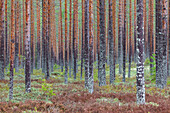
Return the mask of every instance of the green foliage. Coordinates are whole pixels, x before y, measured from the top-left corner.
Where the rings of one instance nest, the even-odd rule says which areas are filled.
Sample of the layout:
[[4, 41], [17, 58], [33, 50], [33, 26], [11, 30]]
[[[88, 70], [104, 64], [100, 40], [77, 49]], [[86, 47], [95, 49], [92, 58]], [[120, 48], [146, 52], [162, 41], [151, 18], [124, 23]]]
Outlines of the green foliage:
[[55, 94], [52, 87], [52, 84], [47, 83], [45, 79], [41, 80], [43, 81], [41, 91], [42, 89], [43, 93], [49, 97], [56, 95]]
[[150, 79], [153, 84], [156, 80], [156, 61], [155, 56], [157, 55], [153, 54], [152, 53], [151, 60], [152, 58], [153, 62], [148, 61], [150, 62], [148, 63], [153, 65], [154, 66], [150, 69], [152, 74], [151, 73]]
[[8, 84], [4, 85], [2, 86], [1, 84], [0, 86], [0, 93], [1, 91], [0, 97], [0, 99], [2, 102], [4, 98], [7, 98], [8, 94], [8, 92], [7, 92], [9, 89]]
[[55, 64], [53, 68], [55, 70], [60, 68], [60, 66], [56, 64]]
[[148, 57], [145, 61], [144, 66], [145, 64], [145, 66], [150, 64], [150, 59]]

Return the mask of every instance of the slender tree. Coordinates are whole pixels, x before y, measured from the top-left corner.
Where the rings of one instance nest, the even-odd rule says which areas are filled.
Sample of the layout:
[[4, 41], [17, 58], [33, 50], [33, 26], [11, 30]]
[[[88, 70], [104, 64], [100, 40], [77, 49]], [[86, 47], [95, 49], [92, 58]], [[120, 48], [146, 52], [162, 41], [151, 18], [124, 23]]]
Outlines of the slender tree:
[[78, 53], [77, 49], [77, 45], [78, 31], [78, 0], [75, 0], [74, 2], [73, 13], [74, 11], [73, 20], [73, 57], [74, 61], [73, 70], [74, 79], [76, 79], [77, 67], [77, 51]]
[[8, 21], [7, 16], [8, 18], [7, 7], [8, 9], [7, 5], [8, 7], [7, 0], [5, 0], [5, 47], [4, 51], [5, 49], [4, 60], [4, 66], [7, 66], [9, 61], [8, 60], [9, 55], [8, 48], [9, 48], [8, 45]]
[[10, 45], [11, 49], [10, 50], [10, 78], [9, 93], [9, 98], [10, 100], [13, 99], [13, 79], [14, 71], [13, 73], [14, 68], [13, 70], [14, 66], [14, 61], [15, 47], [14, 48], [15, 44], [15, 22], [14, 18], [15, 14], [15, 9], [14, 11], [15, 7], [15, 1], [13, 0], [11, 0], [11, 39], [10, 43], [11, 41]]
[[15, 10], [16, 8], [15, 13], [15, 59], [14, 60], [15, 72], [18, 72], [19, 70], [19, 32], [20, 34], [19, 27], [19, 23], [20, 25], [19, 20], [19, 9], [20, 11], [19, 6], [19, 2], [20, 1], [16, 0], [15, 5]]
[[47, 28], [48, 20], [47, 22], [48, 10], [48, 1], [47, 0], [43, 0], [42, 3], [42, 72], [45, 73], [46, 71], [46, 52], [45, 54], [46, 48], [46, 42], [47, 32]]
[[67, 0], [65, 0], [65, 84], [69, 83], [68, 82], [68, 75], [67, 77], [68, 71], [68, 63], [67, 50], [68, 50], [67, 43]]
[[165, 88], [167, 83], [167, 25], [168, 27], [167, 23], [168, 21], [167, 17], [168, 13], [167, 15], [168, 9], [167, 11], [168, 5], [168, 4], [167, 0], [157, 0], [156, 3], [156, 86], [159, 88]]
[[50, 34], [50, 10], [51, 6], [50, 8], [50, 2], [52, 1], [48, 0], [46, 2], [47, 9], [46, 22], [46, 34], [45, 47], [46, 45], [45, 49], [45, 53], [46, 61], [45, 60], [46, 70], [45, 77], [48, 81], [50, 75], [49, 72], [49, 63], [50, 59], [49, 54], [50, 56], [49, 52], [50, 54], [49, 50], [49, 46]]
[[114, 64], [114, 46], [113, 31], [113, 20], [112, 9], [113, 7], [112, 6], [113, 0], [109, 0], [109, 33], [108, 37], [109, 41], [109, 58], [110, 72], [110, 84], [112, 84], [114, 80], [114, 66], [113, 68]]
[[84, 45], [86, 45], [84, 48], [84, 55], [85, 63], [84, 61], [85, 71], [85, 88], [88, 88], [88, 84], [89, 72], [89, 47], [88, 49], [89, 45], [89, 0], [85, 0], [85, 26], [84, 24], [85, 30], [85, 40]]
[[4, 21], [5, 23], [4, 18], [4, 6], [5, 8], [4, 0], [0, 0], [0, 80], [5, 79], [4, 74], [4, 42], [5, 38], [4, 25], [5, 24]]
[[144, 71], [144, 28], [143, 13], [143, 0], [137, 0], [137, 73], [136, 77], [137, 81], [137, 104], [145, 104], [145, 86]]
[[60, 27], [61, 33], [60, 31], [61, 35], [61, 41], [60, 39], [61, 43], [60, 41], [61, 45], [60, 53], [60, 57], [61, 63], [60, 61], [61, 65], [61, 71], [63, 72], [64, 61], [63, 58], [63, 49], [64, 51], [63, 46], [63, 32], [62, 19], [62, 1], [60, 0], [60, 21], [59, 19], [60, 23]]
[[[98, 73], [99, 73], [99, 67], [100, 57], [99, 58], [100, 52], [100, 4], [99, 0], [97, 0], [97, 54], [98, 68]], [[100, 74], [99, 74], [98, 75], [98, 79], [100, 82]]]
[[85, 48], [84, 41], [84, 32], [85, 26], [84, 28], [85, 22], [84, 24], [85, 18], [85, 13], [84, 15], [85, 10], [83, 9], [85, 9], [84, 4], [84, 0], [82, 0], [82, 40], [81, 44], [82, 42], [81, 51], [81, 78], [79, 79], [82, 79], [83, 70], [83, 66], [84, 54], [84, 46]]
[[31, 52], [30, 48], [31, 34], [31, 30], [30, 32], [31, 26], [31, 2], [30, 0], [26, 0], [26, 28], [25, 32], [26, 30], [25, 43], [25, 60], [26, 58], [25, 65], [25, 86], [26, 90], [24, 90], [28, 93], [31, 92], [31, 61], [30, 63], [31, 59]]
[[34, 65], [34, 7], [33, 0], [31, 0], [31, 73], [33, 73]]
[[123, 36], [122, 44], [123, 46], [123, 82], [125, 82], [126, 66], [126, 0], [124, 0], [124, 23]]
[[129, 18], [130, 18], [129, 22], [130, 26], [129, 37], [129, 67], [128, 76], [130, 79], [131, 67], [131, 63], [132, 49], [132, 0], [130, 0], [130, 14]]
[[5, 38], [4, 25], [5, 24], [4, 21], [5, 23], [4, 18], [4, 9], [5, 7], [4, 0], [0, 0], [0, 80], [1, 80], [5, 79], [4, 74], [4, 42]]
[[122, 66], [123, 62], [122, 49], [122, 44], [123, 30], [123, 14], [122, 16], [123, 12], [122, 9], [123, 11], [123, 6], [122, 8], [123, 4], [122, 5], [123, 1], [124, 0], [119, 0], [119, 18], [118, 23], [119, 21], [118, 28], [119, 26], [118, 37], [119, 37], [118, 42], [118, 51], [119, 65], [119, 74], [122, 74]]
[[[149, 46], [147, 38], [148, 38], [147, 33], [147, 13], [146, 4], [146, 0], [143, 0], [143, 7], [144, 5], [143, 9], [144, 23], [144, 40], [145, 46], [144, 44], [145, 50], [144, 54], [145, 52], [145, 59], [148, 55], [148, 46]], [[150, 11], [150, 8], [149, 9]]]
[[115, 71], [116, 57], [116, 0], [112, 0], [112, 6], [113, 8], [112, 13], [113, 17], [112, 15], [113, 19], [113, 71], [114, 81], [115, 79]]
[[94, 32], [93, 27], [93, 0], [89, 0], [89, 74], [88, 78], [89, 76], [88, 81], [88, 87], [89, 93], [93, 93], [93, 84], [94, 86], [93, 80], [94, 82], [93, 77], [93, 64], [94, 60], [93, 55], [93, 39], [94, 37], [93, 30]]
[[40, 54], [41, 56], [40, 45], [40, 4], [39, 0], [36, 0], [37, 8], [37, 69], [40, 69], [41, 67], [41, 59]]
[[103, 86], [106, 85], [106, 75], [105, 70], [106, 54], [106, 44], [105, 29], [105, 13], [104, 8], [105, 10], [104, 6], [105, 8], [105, 0], [99, 0], [100, 6], [100, 46], [99, 61], [100, 59], [99, 64], [99, 73], [98, 73], [100, 78], [99, 81], [99, 86]]
[[[22, 52], [23, 54], [21, 55], [25, 56], [25, 34], [26, 34], [25, 29], [26, 27], [25, 28], [26, 24], [26, 21], [25, 16], [26, 18], [25, 9], [25, 4], [26, 6], [25, 2], [26, 4], [25, 0], [23, 0], [23, 47]], [[24, 62], [25, 62], [23, 57], [22, 60], [22, 66], [24, 69]]]
[[72, 52], [71, 47], [72, 41], [71, 43], [72, 33], [71, 35], [72, 31], [72, 0], [70, 0], [70, 4], [69, 11], [70, 9], [69, 20], [69, 77], [71, 77], [71, 68], [72, 66], [71, 67], [72, 61]]
[[134, 59], [135, 63], [137, 60], [137, 56], [136, 58], [137, 52], [136, 51], [137, 47], [136, 49], [137, 45], [136, 46], [137, 41], [136, 38], [137, 40], [137, 27], [136, 29], [137, 25], [137, 20], [136, 22], [137, 18], [137, 12], [136, 14], [137, 10], [136, 7], [137, 9], [137, 4], [136, 0], [134, 0]]

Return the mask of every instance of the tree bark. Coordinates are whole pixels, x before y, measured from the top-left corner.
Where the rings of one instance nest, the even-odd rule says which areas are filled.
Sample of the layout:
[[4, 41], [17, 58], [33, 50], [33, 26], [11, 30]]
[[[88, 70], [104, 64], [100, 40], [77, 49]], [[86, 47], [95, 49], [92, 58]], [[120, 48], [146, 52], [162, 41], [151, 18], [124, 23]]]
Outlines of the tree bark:
[[78, 53], [77, 49], [77, 45], [78, 31], [78, 0], [75, 0], [74, 2], [73, 13], [74, 11], [73, 20], [73, 57], [74, 61], [73, 70], [74, 79], [76, 79], [77, 67], [77, 53]]
[[122, 74], [122, 66], [123, 62], [122, 49], [123, 51], [122, 45], [123, 31], [123, 7], [121, 6], [123, 6], [122, 2], [124, 1], [120, 0], [119, 1], [119, 18], [118, 22], [119, 20], [118, 28], [119, 26], [118, 37], [119, 37], [118, 42], [118, 51], [119, 65], [119, 74]]
[[114, 80], [114, 43], [113, 40], [114, 42], [113, 37], [113, 17], [112, 13], [113, 13], [112, 9], [113, 7], [112, 6], [113, 0], [109, 0], [109, 33], [108, 37], [109, 41], [109, 59], [110, 73], [110, 84], [113, 84]]
[[167, 23], [168, 19], [167, 20], [168, 10], [168, 4], [167, 0], [157, 0], [156, 3], [156, 85], [158, 88], [162, 88], [162, 89], [166, 87], [167, 83], [167, 25], [168, 27]]
[[83, 66], [84, 54], [84, 47], [85, 49], [84, 40], [84, 29], [85, 29], [84, 25], [85, 25], [84, 21], [85, 17], [84, 12], [85, 12], [84, 7], [84, 0], [82, 0], [82, 42], [81, 46], [82, 44], [81, 49], [81, 75], [80, 79], [82, 79], [83, 70]]
[[137, 0], [137, 73], [136, 77], [137, 81], [137, 104], [145, 104], [145, 86], [144, 71], [144, 28], [143, 13], [143, 0]]
[[9, 93], [9, 100], [13, 99], [13, 78], [14, 72], [13, 71], [14, 65], [14, 61], [15, 47], [15, 19], [14, 21], [15, 12], [14, 7], [15, 9], [15, 1], [13, 0], [11, 0], [11, 39], [10, 48], [11, 46], [10, 53], [10, 78]]
[[123, 38], [122, 42], [123, 48], [123, 80], [121, 81], [125, 82], [126, 68], [126, 0], [124, 0], [124, 25], [123, 29], [124, 27], [123, 32]]
[[94, 88], [93, 87], [94, 85], [93, 80], [94, 82], [93, 77], [93, 64], [94, 60], [93, 55], [93, 40], [94, 36], [93, 31], [93, 0], [89, 0], [89, 48], [88, 46], [89, 50], [89, 74], [88, 83], [88, 87], [89, 93], [91, 93], [92, 95]]
[[30, 44], [31, 38], [30, 40], [31, 36], [31, 30], [30, 32], [31, 26], [31, 2], [30, 0], [26, 0], [26, 30], [25, 45], [25, 59], [26, 57], [25, 66], [25, 86], [26, 90], [24, 90], [28, 93], [31, 92], [31, 55]]
[[15, 3], [15, 10], [16, 8], [15, 13], [15, 59], [14, 60], [15, 72], [18, 72], [19, 70], [19, 31], [20, 33], [19, 28], [19, 9], [20, 11], [19, 7], [19, 3], [17, 0]]
[[41, 67], [41, 56], [40, 58], [41, 54], [41, 52], [40, 49], [41, 51], [40, 44], [40, 1], [38, 0], [36, 0], [37, 8], [37, 69], [39, 70]]
[[69, 11], [70, 9], [69, 19], [70, 17], [69, 22], [69, 76], [71, 79], [71, 68], [72, 70], [71, 66], [72, 67], [71, 63], [72, 65], [72, 52], [71, 48], [73, 47], [71, 47], [72, 41], [71, 43], [72, 33], [72, 0], [70, 0], [70, 6]]
[[65, 84], [68, 84], [68, 78], [67, 73], [68, 75], [68, 64], [67, 51], [68, 50], [67, 43], [67, 0], [65, 0]]
[[132, 0], [130, 0], [130, 14], [129, 18], [130, 18], [129, 22], [130, 26], [129, 37], [129, 67], [128, 76], [130, 79], [131, 71], [131, 66], [132, 52]]
[[34, 65], [34, 5], [33, 7], [34, 3], [33, 5], [33, 0], [31, 0], [31, 73], [33, 73]]
[[85, 30], [85, 42], [84, 46], [85, 44], [84, 49], [84, 57], [85, 61], [84, 63], [85, 69], [85, 88], [89, 89], [88, 88], [88, 84], [89, 72], [89, 0], [85, 0], [85, 26], [84, 24]]
[[4, 41], [5, 37], [4, 26], [5, 22], [4, 24], [5, 20], [4, 22], [4, 6], [5, 8], [4, 0], [0, 0], [0, 80], [4, 80], [5, 79], [4, 72], [4, 60], [5, 62], [4, 57]]
[[100, 6], [100, 48], [99, 61], [100, 59], [99, 64], [99, 73], [98, 73], [100, 78], [99, 81], [99, 86], [105, 86], [106, 84], [106, 75], [105, 71], [106, 55], [106, 44], [105, 29], [105, 13], [104, 8], [105, 10], [104, 6], [105, 8], [105, 0], [99, 0]]

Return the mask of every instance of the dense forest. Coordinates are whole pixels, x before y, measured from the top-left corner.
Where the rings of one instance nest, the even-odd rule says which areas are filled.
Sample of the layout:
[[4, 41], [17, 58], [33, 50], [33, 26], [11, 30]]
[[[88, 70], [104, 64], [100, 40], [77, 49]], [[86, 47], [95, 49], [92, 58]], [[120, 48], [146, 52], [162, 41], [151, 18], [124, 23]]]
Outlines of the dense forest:
[[49, 112], [56, 113], [65, 112], [70, 113], [83, 112], [116, 113], [123, 112], [164, 113], [170, 112], [170, 21], [170, 0], [0, 0], [0, 112], [14, 113], [27, 112]]

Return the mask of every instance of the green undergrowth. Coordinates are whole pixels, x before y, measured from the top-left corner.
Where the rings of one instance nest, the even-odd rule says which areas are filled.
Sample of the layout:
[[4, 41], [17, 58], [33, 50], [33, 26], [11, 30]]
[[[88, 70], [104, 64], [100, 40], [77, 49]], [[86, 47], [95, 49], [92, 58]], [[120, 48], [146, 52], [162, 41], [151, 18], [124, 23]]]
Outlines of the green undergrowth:
[[[29, 93], [25, 93], [25, 86], [24, 81], [25, 83], [24, 69], [19, 69], [19, 72], [15, 72], [14, 75], [14, 98], [11, 102], [18, 102], [27, 100], [31, 99], [32, 100], [42, 100], [50, 103], [49, 99], [56, 93], [64, 93], [65, 91], [69, 91], [73, 93], [81, 92], [83, 91], [87, 91], [84, 87], [84, 72], [83, 70], [82, 80], [80, 79], [81, 73], [81, 69], [79, 65], [76, 78], [76, 80], [75, 81], [73, 77], [73, 73], [71, 74], [71, 78], [70, 78], [68, 73], [68, 85], [64, 84], [64, 80], [65, 72], [61, 72], [60, 67], [61, 66], [55, 65], [54, 68], [54, 72], [52, 72], [50, 76], [50, 80], [51, 82], [46, 81], [42, 81], [44, 78], [44, 73], [42, 73], [42, 70], [34, 70], [32, 75], [31, 73], [31, 77], [33, 80], [31, 83], [31, 92]], [[129, 78], [127, 77], [128, 73], [128, 67], [126, 70], [126, 81], [124, 84], [122, 81], [122, 74], [119, 74], [118, 64], [116, 64], [116, 77], [114, 83], [115, 84], [109, 84], [109, 73], [110, 73], [108, 64], [107, 66], [106, 64], [106, 77], [107, 85], [102, 87], [98, 87], [98, 71], [96, 63], [93, 64], [95, 64], [93, 70], [94, 68], [93, 74], [95, 85], [94, 90], [98, 89], [103, 93], [114, 93], [118, 94], [123, 93], [131, 93], [136, 94], [136, 69], [135, 64], [136, 63], [132, 62], [131, 77]], [[144, 70], [145, 76], [145, 83], [146, 93], [152, 95], [158, 94], [163, 96], [167, 98], [169, 98], [169, 94], [170, 90], [169, 86], [170, 84], [170, 77], [168, 77], [167, 82], [168, 87], [165, 89], [159, 89], [155, 87], [155, 82], [151, 83], [149, 65], [147, 65]], [[2, 83], [0, 81], [0, 92], [0, 101], [9, 101], [8, 98], [9, 89], [8, 84], [10, 83]], [[97, 99], [98, 103], [99, 102], [105, 101], [109, 103], [114, 103], [118, 102], [121, 106], [122, 102], [121, 104], [118, 99], [114, 99], [102, 97]], [[7, 68], [5, 72], [6, 80], [9, 80], [9, 69]], [[154, 103], [147, 103], [149, 104], [153, 104], [156, 106], [158, 105]], [[68, 72], [69, 74], [69, 69]]]

